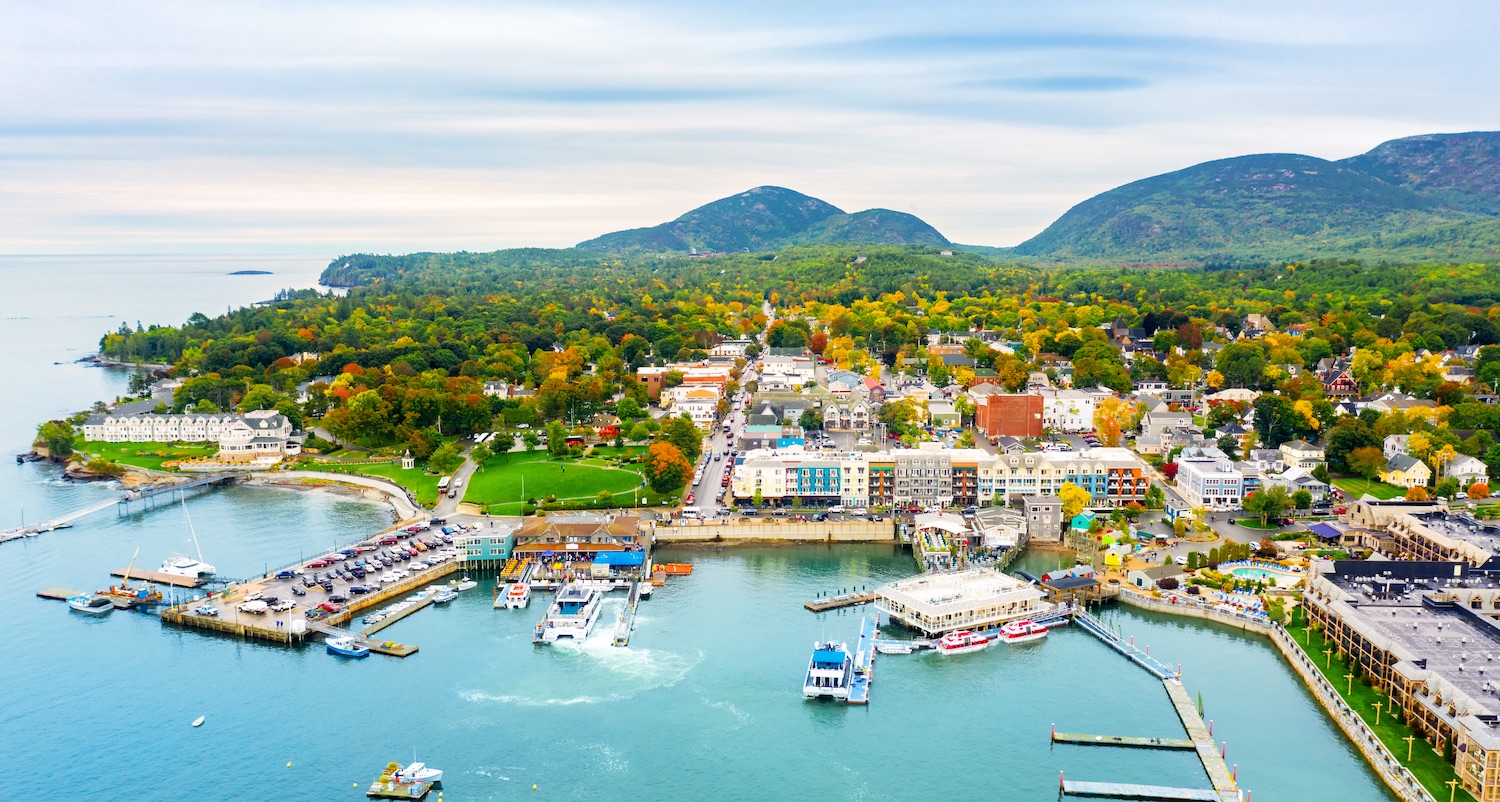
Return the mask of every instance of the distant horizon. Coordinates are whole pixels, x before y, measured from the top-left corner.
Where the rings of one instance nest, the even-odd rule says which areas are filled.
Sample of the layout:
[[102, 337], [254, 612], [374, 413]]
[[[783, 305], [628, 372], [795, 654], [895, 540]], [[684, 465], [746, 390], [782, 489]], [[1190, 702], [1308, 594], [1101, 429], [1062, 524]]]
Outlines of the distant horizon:
[[1500, 7], [1440, 1], [1421, 6], [1340, 2], [1312, 7], [1281, 0], [1242, 9], [1163, 0], [1121, 8], [1071, 2], [1012, 8], [938, 2], [915, 9], [904, 3], [708, 5], [652, 0], [629, 4], [439, 3], [416, 8], [327, 5], [283, 10], [240, 2], [187, 8], [152, 0], [126, 8], [87, 0], [81, 8], [9, 3], [0, 139], [0, 252], [11, 254], [298, 251], [398, 253], [570, 246], [608, 232], [657, 225], [712, 200], [766, 184], [788, 187], [852, 211], [880, 206], [917, 215], [955, 242], [1009, 248], [1037, 234], [1074, 204], [1121, 184], [1216, 159], [1285, 151], [1337, 161], [1409, 135], [1500, 129], [1500, 57], [1486, 39], [1500, 24]]

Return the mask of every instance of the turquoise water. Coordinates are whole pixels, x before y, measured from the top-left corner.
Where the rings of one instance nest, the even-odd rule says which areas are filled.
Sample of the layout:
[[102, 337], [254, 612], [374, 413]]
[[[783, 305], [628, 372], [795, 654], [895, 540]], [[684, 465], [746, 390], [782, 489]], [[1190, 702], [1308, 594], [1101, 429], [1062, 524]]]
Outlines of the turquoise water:
[[1282, 572], [1250, 567], [1240, 567], [1231, 569], [1230, 573], [1235, 576], [1241, 578], [1261, 581], [1284, 582], [1297, 578], [1294, 574], [1287, 572]]
[[[925, 655], [879, 657], [870, 707], [804, 702], [799, 687], [813, 640], [855, 637], [860, 610], [812, 616], [800, 604], [820, 592], [883, 581], [912, 571], [911, 556], [888, 547], [862, 546], [663, 551], [659, 557], [697, 565], [644, 603], [631, 649], [615, 649], [604, 631], [578, 648], [535, 648], [528, 637], [547, 597], [523, 612], [491, 610], [488, 582], [447, 607], [425, 609], [388, 629], [389, 637], [422, 647], [411, 659], [335, 660], [317, 646], [289, 649], [162, 627], [153, 617], [125, 612], [88, 620], [32, 594], [44, 586], [101, 587], [139, 546], [143, 564], [188, 547], [182, 511], [169, 505], [123, 518], [104, 512], [68, 530], [0, 547], [1, 688], [0, 735], [11, 777], [28, 778], [27, 791], [58, 799], [363, 799], [362, 788], [386, 761], [418, 757], [446, 770], [446, 800], [561, 799], [1055, 799], [1058, 771], [1078, 779], [1205, 785], [1197, 761], [1183, 754], [1048, 746], [1047, 728], [1108, 734], [1173, 735], [1181, 731], [1160, 684], [1083, 633], [1064, 628], [1040, 643], [951, 658]], [[1256, 800], [1392, 800], [1264, 639], [1212, 625], [1113, 609], [1103, 617], [1184, 670]], [[293, 273], [310, 279], [325, 260], [276, 267], [277, 277], [223, 277], [220, 267], [180, 259], [152, 269], [184, 273], [162, 296], [116, 298], [102, 288], [123, 266], [111, 263], [48, 263], [43, 279], [0, 259], [21, 304], [0, 309], [7, 363], [30, 391], [0, 395], [0, 440], [12, 453], [23, 448], [36, 421], [114, 394], [125, 384], [122, 373], [72, 365], [123, 310], [139, 308], [146, 324], [267, 297]], [[248, 574], [376, 530], [390, 519], [383, 507], [318, 493], [235, 487], [188, 502], [207, 559], [228, 574]], [[0, 464], [0, 524], [40, 518], [114, 494], [110, 486], [63, 482], [46, 466]], [[1032, 554], [1018, 565], [1037, 574], [1065, 562], [1057, 555]], [[65, 298], [52, 294], [56, 285], [79, 288]]]

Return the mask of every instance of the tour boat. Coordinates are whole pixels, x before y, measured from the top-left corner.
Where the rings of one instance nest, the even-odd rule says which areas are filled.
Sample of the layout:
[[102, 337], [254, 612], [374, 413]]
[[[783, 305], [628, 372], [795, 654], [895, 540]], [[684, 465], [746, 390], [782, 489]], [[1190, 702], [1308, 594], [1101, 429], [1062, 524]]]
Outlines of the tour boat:
[[895, 655], [902, 655], [911, 654], [914, 650], [912, 644], [904, 641], [877, 641], [876, 645], [876, 649], [880, 654]]
[[77, 612], [89, 615], [105, 615], [114, 609], [114, 602], [107, 597], [95, 595], [79, 595], [66, 600], [69, 608]]
[[1017, 644], [1041, 639], [1047, 636], [1049, 631], [1047, 626], [1027, 620], [1021, 620], [1008, 623], [1001, 627], [1001, 639], [1008, 644]]
[[939, 654], [948, 655], [954, 655], [980, 651], [988, 647], [993, 641], [985, 635], [965, 630], [949, 633], [942, 636], [937, 643], [936, 650]]
[[422, 762], [413, 762], [397, 772], [396, 777], [399, 782], [431, 784], [441, 781], [444, 772], [439, 769], [428, 767]]
[[804, 682], [804, 697], [811, 699], [819, 698], [848, 699], [853, 663], [846, 644], [833, 641], [815, 643]]
[[433, 604], [445, 604], [458, 598], [458, 592], [450, 588], [443, 588], [436, 590], [433, 596]]
[[350, 637], [337, 637], [325, 641], [328, 653], [347, 657], [360, 658], [367, 657], [370, 653], [370, 649], [361, 643], [358, 639]]
[[599, 590], [571, 581], [558, 592], [544, 620], [537, 627], [534, 638], [534, 642], [553, 643], [562, 639], [585, 640], [597, 622], [602, 605], [603, 594]]
[[494, 608], [515, 609], [521, 609], [528, 606], [531, 594], [530, 586], [525, 583], [514, 583], [503, 587], [503, 591], [496, 594]]

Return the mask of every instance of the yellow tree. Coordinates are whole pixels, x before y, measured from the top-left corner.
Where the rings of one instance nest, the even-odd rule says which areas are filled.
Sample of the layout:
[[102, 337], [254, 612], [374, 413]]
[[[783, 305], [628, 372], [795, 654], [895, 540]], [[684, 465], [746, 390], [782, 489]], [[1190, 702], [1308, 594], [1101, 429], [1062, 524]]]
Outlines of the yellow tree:
[[1134, 411], [1133, 407], [1114, 397], [1106, 397], [1096, 404], [1093, 422], [1101, 445], [1107, 447], [1115, 447], [1119, 445], [1121, 432], [1126, 420]]
[[1069, 481], [1064, 483], [1059, 489], [1058, 495], [1062, 503], [1062, 511], [1065, 519], [1069, 520], [1081, 513], [1091, 500], [1091, 494], [1083, 488]]
[[1218, 389], [1222, 387], [1225, 380], [1223, 374], [1216, 370], [1210, 370], [1206, 378], [1207, 384], [1214, 389]]
[[1408, 436], [1407, 445], [1408, 453], [1420, 460], [1426, 461], [1432, 450], [1432, 442], [1429, 436], [1421, 432], [1416, 432]]
[[1456, 457], [1458, 453], [1454, 447], [1450, 444], [1444, 444], [1441, 448], [1432, 453], [1429, 463], [1433, 470], [1434, 477], [1442, 475], [1443, 467]]

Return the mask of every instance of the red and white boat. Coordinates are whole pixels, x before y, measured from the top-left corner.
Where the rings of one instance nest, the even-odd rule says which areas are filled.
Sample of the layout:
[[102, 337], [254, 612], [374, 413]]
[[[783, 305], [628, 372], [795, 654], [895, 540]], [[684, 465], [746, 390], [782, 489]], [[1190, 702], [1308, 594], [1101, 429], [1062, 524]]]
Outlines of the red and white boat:
[[1048, 636], [1049, 630], [1047, 626], [1027, 620], [1022, 620], [1005, 624], [1001, 629], [1001, 638], [1005, 643], [1012, 644], [1022, 643], [1040, 639]]
[[937, 643], [936, 650], [939, 654], [954, 655], [980, 651], [986, 648], [993, 642], [991, 638], [982, 634], [965, 630], [949, 633], [942, 636]]

